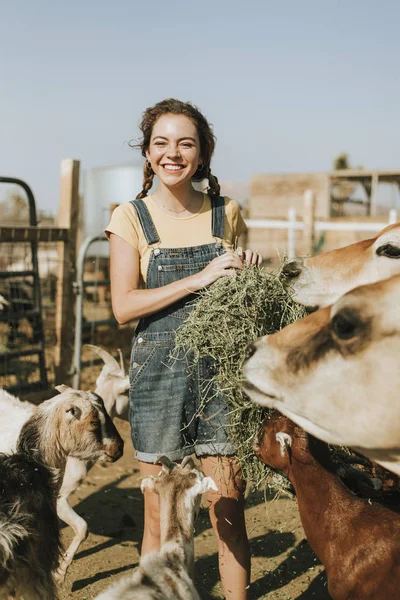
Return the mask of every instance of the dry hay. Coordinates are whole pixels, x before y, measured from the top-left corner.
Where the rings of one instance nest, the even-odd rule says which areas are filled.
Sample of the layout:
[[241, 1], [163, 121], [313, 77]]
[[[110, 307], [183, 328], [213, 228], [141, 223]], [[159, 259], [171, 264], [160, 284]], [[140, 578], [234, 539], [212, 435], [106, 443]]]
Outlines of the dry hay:
[[[257, 459], [252, 448], [252, 443], [268, 411], [253, 404], [241, 389], [241, 366], [244, 359], [247, 346], [262, 335], [273, 333], [305, 315], [305, 310], [291, 299], [280, 278], [279, 273], [253, 267], [246, 267], [234, 276], [221, 278], [200, 292], [188, 319], [177, 331], [174, 357], [181, 356], [183, 352], [193, 368], [201, 358], [209, 356], [213, 361], [216, 369], [212, 381], [218, 393], [223, 393], [230, 408], [230, 417], [229, 436], [237, 448], [237, 454], [245, 478], [257, 485], [264, 481], [272, 471]], [[275, 475], [273, 483], [282, 488], [287, 487], [281, 477], [278, 482]], [[209, 389], [209, 382], [205, 382], [205, 388]]]

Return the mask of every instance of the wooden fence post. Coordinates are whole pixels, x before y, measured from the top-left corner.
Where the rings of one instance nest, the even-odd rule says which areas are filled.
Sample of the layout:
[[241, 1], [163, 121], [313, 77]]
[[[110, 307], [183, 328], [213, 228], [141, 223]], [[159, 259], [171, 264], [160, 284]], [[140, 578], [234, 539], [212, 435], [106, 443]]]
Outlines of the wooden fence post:
[[293, 260], [296, 255], [296, 231], [295, 227], [296, 223], [296, 210], [293, 206], [288, 209], [288, 227], [287, 250], [287, 257], [289, 261]]
[[309, 256], [313, 254], [314, 245], [315, 239], [314, 222], [315, 212], [315, 194], [311, 189], [307, 189], [304, 193], [304, 199], [303, 222], [304, 226], [303, 235], [303, 243], [304, 253]]
[[369, 208], [369, 215], [374, 217], [377, 213], [377, 190], [379, 181], [378, 177], [378, 173], [374, 172], [372, 175], [371, 182], [371, 188]]
[[109, 214], [110, 218], [111, 218], [113, 211], [120, 205], [117, 203], [111, 203], [109, 206]]
[[68, 243], [58, 243], [58, 262], [56, 308], [56, 329], [57, 341], [55, 349], [55, 378], [56, 384], [64, 383], [69, 384], [72, 376], [71, 370], [73, 355], [74, 331], [74, 315], [75, 297], [73, 284], [75, 280], [76, 258], [76, 242], [79, 217], [79, 181], [80, 161], [65, 158], [61, 163], [61, 185], [60, 202], [57, 222], [59, 227], [69, 228]]

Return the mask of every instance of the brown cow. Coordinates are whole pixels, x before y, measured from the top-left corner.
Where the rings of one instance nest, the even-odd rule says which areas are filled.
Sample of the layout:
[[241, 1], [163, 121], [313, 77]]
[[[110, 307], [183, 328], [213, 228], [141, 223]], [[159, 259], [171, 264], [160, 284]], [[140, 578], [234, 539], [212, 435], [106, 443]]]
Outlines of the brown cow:
[[400, 255], [400, 222], [383, 229], [376, 237], [354, 243], [345, 247], [301, 260], [292, 261], [286, 264], [282, 272], [297, 302], [307, 307], [322, 307], [330, 305], [346, 292], [356, 287], [384, 279], [400, 273]]
[[328, 580], [328, 591], [333, 600], [391, 600], [397, 596], [400, 577], [400, 515], [370, 501], [358, 498], [351, 494], [335, 474], [327, 445], [307, 434], [290, 420], [278, 414], [267, 420], [255, 450], [258, 457], [264, 462], [274, 468], [285, 472], [295, 488], [299, 511], [304, 530], [310, 545], [324, 566]]
[[343, 296], [333, 306], [321, 309], [271, 335], [260, 338], [250, 348], [242, 370], [245, 377], [244, 389], [253, 401], [270, 408], [275, 408], [312, 434], [328, 443], [349, 446], [369, 457], [400, 476], [400, 404], [399, 400], [400, 376], [400, 275], [366, 286], [361, 286]]

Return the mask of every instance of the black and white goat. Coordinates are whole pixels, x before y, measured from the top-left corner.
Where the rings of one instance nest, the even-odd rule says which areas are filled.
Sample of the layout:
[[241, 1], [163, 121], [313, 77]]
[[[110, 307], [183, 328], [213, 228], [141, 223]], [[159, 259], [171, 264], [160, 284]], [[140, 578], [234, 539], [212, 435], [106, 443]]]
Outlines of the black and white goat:
[[54, 600], [58, 598], [53, 574], [59, 563], [61, 552], [59, 529], [56, 508], [56, 499], [58, 486], [56, 471], [47, 467], [25, 452], [20, 452], [10, 455], [0, 454], [0, 599], [19, 598], [26, 600]]
[[195, 466], [192, 458], [188, 457], [178, 464], [172, 462], [164, 456], [157, 461], [163, 465], [161, 471], [157, 477], [150, 476], [143, 479], [141, 483], [142, 493], [146, 490], [156, 492], [160, 498], [161, 547], [159, 552], [154, 552], [143, 557], [138, 568], [132, 576], [124, 579], [98, 596], [96, 600], [129, 600], [136, 598], [143, 600], [201, 600], [191, 577], [194, 569], [194, 548], [193, 529], [200, 505], [201, 495], [209, 490], [218, 491], [214, 481]]
[[31, 446], [31, 438], [32, 428], [28, 425], [22, 428], [17, 445], [17, 453], [9, 455], [0, 454], [0, 599], [19, 598], [26, 600], [57, 600], [58, 596], [53, 574], [58, 566], [61, 555], [61, 548], [56, 505], [57, 492], [59, 487], [59, 474], [56, 469], [50, 468], [42, 463], [43, 457], [41, 448]]
[[[48, 466], [58, 469], [60, 476], [57, 493], [61, 488], [68, 460], [72, 458], [81, 461], [116, 461], [123, 453], [123, 442], [105, 408], [102, 398], [95, 393], [76, 390], [63, 385], [55, 387], [61, 394], [37, 406], [27, 402], [23, 402], [5, 391], [0, 389], [0, 421], [3, 426], [3, 434], [0, 439], [0, 452], [16, 452], [19, 435], [24, 441], [23, 447], [33, 456]], [[69, 548], [61, 561], [57, 576], [58, 581], [62, 581], [76, 550]], [[57, 513], [64, 520], [64, 515], [60, 514], [57, 501]]]

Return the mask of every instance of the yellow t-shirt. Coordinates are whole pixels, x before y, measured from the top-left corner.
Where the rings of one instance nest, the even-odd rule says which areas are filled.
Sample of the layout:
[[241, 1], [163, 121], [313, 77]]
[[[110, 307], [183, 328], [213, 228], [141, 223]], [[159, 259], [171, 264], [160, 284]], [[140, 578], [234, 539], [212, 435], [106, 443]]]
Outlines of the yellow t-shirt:
[[[203, 205], [198, 212], [188, 217], [182, 218], [168, 214], [158, 207], [150, 195], [144, 199], [161, 242], [148, 247], [135, 207], [129, 202], [122, 204], [114, 210], [109, 224], [105, 231], [107, 238], [112, 233], [117, 235], [123, 239], [139, 252], [140, 258], [140, 270], [142, 282], [145, 282], [147, 269], [152, 249], [157, 246], [164, 248], [181, 248], [202, 245], [215, 242], [211, 229], [212, 215], [211, 198], [204, 193]], [[225, 197], [225, 220], [224, 239], [220, 241], [226, 249], [232, 248], [239, 236], [246, 231], [247, 227], [241, 215], [238, 204], [230, 198]]]

